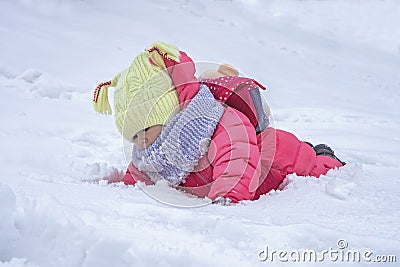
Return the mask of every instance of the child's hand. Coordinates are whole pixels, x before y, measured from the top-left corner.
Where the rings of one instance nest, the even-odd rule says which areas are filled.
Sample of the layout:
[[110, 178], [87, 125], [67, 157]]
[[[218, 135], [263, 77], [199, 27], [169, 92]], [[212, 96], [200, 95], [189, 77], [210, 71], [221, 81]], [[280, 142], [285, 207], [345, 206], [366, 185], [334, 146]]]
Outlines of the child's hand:
[[232, 201], [232, 200], [228, 198], [221, 197], [217, 199], [212, 202], [214, 204], [218, 204], [224, 206], [232, 206], [236, 204]]

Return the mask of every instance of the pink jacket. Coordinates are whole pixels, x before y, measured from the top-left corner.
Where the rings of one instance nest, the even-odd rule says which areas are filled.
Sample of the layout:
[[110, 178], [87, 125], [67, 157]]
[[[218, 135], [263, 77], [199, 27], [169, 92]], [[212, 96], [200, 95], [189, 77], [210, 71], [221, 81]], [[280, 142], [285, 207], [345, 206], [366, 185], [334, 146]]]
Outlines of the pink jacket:
[[[291, 133], [276, 129], [268, 128], [256, 136], [254, 127], [245, 115], [233, 108], [226, 106], [223, 114], [213, 134], [208, 153], [202, 157], [195, 168], [178, 188], [201, 197], [207, 197], [213, 200], [220, 196], [231, 199], [234, 203], [243, 200], [254, 200], [273, 189], [277, 189], [287, 174], [296, 173], [297, 175], [318, 177], [326, 173], [329, 169], [342, 166], [340, 162], [328, 156], [317, 156], [312, 148], [307, 144], [299, 140]], [[195, 71], [194, 63], [184, 52], [180, 52], [180, 63], [164, 59], [170, 75], [176, 87], [182, 109], [186, 106], [198, 91], [199, 87], [199, 82], [194, 75]], [[130, 163], [123, 180], [126, 185], [133, 185], [139, 180], [149, 185], [153, 183], [145, 173], [139, 171], [134, 165]]]

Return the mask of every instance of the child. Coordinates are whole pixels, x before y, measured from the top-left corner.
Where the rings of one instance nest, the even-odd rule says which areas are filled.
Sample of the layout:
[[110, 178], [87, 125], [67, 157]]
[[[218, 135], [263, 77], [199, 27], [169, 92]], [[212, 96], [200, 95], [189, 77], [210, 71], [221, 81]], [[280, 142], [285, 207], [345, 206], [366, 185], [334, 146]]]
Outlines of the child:
[[[253, 122], [243, 113], [214, 99], [209, 87], [199, 81], [195, 76], [195, 65], [185, 52], [178, 50], [175, 46], [161, 42], [156, 42], [148, 49], [136, 57], [130, 67], [118, 74], [113, 80], [100, 84], [96, 89], [94, 97], [94, 109], [102, 114], [112, 114], [107, 97], [108, 86], [115, 87], [114, 101], [116, 117], [116, 126], [125, 139], [133, 143], [132, 161], [129, 165], [123, 180], [126, 185], [133, 185], [138, 181], [150, 185], [163, 178], [176, 187], [201, 197], [205, 197], [221, 203], [238, 202], [244, 200], [254, 200], [273, 189], [277, 189], [287, 174], [295, 173], [298, 175], [319, 177], [330, 169], [343, 166], [328, 146], [320, 145], [313, 148], [311, 144], [299, 141], [294, 135], [288, 132], [267, 127], [257, 134]], [[256, 81], [232, 74], [207, 79], [217, 84], [234, 88], [241, 86], [255, 87], [260, 86]]]

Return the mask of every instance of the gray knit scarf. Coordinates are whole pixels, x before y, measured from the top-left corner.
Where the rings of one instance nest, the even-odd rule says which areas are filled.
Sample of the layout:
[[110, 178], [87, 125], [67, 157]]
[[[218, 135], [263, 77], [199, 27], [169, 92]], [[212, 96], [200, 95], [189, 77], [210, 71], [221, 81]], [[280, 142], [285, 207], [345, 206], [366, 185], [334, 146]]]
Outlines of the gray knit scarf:
[[190, 172], [194, 169], [201, 157], [207, 153], [210, 145], [211, 138], [220, 119], [224, 111], [222, 104], [215, 99], [207, 86], [202, 84], [198, 92], [185, 109], [179, 112], [163, 129], [160, 135], [152, 145], [141, 151], [137, 149], [136, 145], [133, 145], [132, 158], [133, 163], [140, 171], [144, 171], [153, 182], [163, 179], [168, 180], [172, 185], [177, 185], [184, 181]]

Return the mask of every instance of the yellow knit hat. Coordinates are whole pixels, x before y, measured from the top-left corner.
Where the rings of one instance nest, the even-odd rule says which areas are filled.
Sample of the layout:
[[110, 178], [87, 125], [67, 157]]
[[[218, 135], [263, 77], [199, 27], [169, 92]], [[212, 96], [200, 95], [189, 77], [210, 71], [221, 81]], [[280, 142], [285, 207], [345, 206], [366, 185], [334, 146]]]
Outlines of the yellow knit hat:
[[[111, 108], [108, 101], [108, 87], [115, 87], [114, 100], [114, 107], [116, 119], [116, 125], [119, 131], [127, 141], [133, 142], [133, 136], [141, 130], [157, 124], [164, 125], [168, 123], [179, 111], [179, 101], [177, 93], [173, 83], [166, 69], [164, 64], [161, 65], [162, 60], [160, 55], [147, 51], [139, 54], [128, 68], [121, 72], [110, 81], [99, 84], [95, 91], [94, 100], [94, 109], [98, 112], [104, 114], [111, 114]], [[179, 50], [174, 46], [158, 42], [151, 47], [168, 47], [170, 55], [175, 54], [175, 60], [178, 60]], [[150, 57], [153, 63], [150, 62]]]

